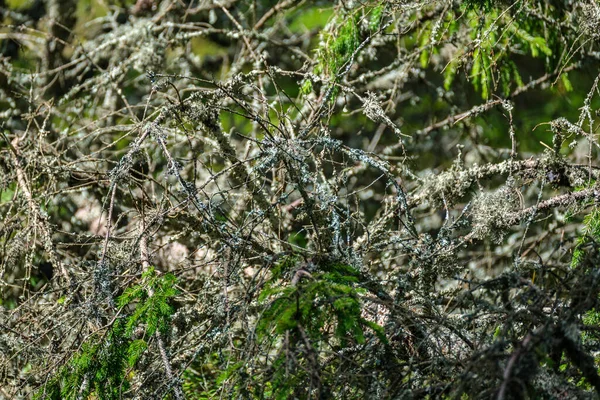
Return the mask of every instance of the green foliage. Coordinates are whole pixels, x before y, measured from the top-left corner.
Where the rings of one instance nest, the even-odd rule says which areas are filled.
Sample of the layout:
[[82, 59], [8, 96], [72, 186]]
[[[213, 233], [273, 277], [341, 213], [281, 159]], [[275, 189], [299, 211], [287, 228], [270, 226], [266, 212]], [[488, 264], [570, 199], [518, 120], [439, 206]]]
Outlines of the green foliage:
[[[356, 59], [361, 42], [368, 35], [380, 28], [385, 9], [385, 2], [374, 2], [355, 9], [335, 14], [325, 28], [321, 32], [321, 41], [316, 53], [317, 64], [314, 69], [315, 73], [327, 75], [331, 81], [331, 100], [335, 99], [340, 89], [336, 86], [341, 74], [345, 72]], [[305, 80], [301, 91], [306, 94], [310, 92], [309, 80]], [[361, 32], [361, 22], [366, 19], [369, 32]]]
[[288, 242], [301, 248], [306, 248], [306, 247], [308, 243], [305, 233], [301, 232], [296, 232], [289, 235]]
[[118, 303], [119, 307], [123, 307], [135, 301], [138, 301], [134, 312], [128, 319], [126, 327], [127, 334], [130, 335], [136, 327], [142, 323], [146, 325], [146, 333], [150, 336], [154, 334], [157, 329], [164, 334], [168, 333], [170, 322], [170, 317], [173, 313], [173, 309], [169, 303], [170, 299], [176, 296], [178, 292], [174, 287], [176, 279], [172, 274], [166, 274], [161, 277], [157, 275], [152, 267], [141, 276], [145, 280], [145, 284], [138, 285], [128, 288], [118, 299]]
[[[203, 362], [195, 362], [192, 367], [184, 373], [184, 391], [189, 399], [205, 399], [225, 393], [227, 397], [282, 399], [294, 397], [304, 398], [307, 394], [306, 382], [312, 379], [311, 370], [334, 350], [339, 351], [354, 345], [363, 345], [375, 338], [388, 343], [383, 328], [374, 322], [366, 320], [361, 316], [365, 291], [361, 286], [361, 278], [357, 270], [349, 265], [341, 263], [323, 263], [316, 272], [311, 273], [301, 268], [303, 264], [298, 256], [290, 255], [281, 259], [271, 270], [271, 277], [265, 284], [258, 297], [258, 302], [264, 307], [255, 329], [257, 344], [273, 349], [268, 357], [268, 371], [257, 374], [251, 366], [264, 361], [245, 359], [232, 364], [229, 352], [212, 354]], [[323, 370], [322, 385], [340, 385], [335, 374], [336, 367], [332, 365]]]
[[101, 343], [96, 343], [91, 340], [83, 344], [81, 349], [66, 366], [62, 367], [58, 374], [34, 396], [34, 399], [54, 399], [59, 392], [61, 399], [76, 399], [81, 395], [85, 399], [93, 393], [101, 399], [117, 399], [122, 398], [122, 393], [127, 391], [129, 383], [126, 378], [128, 373], [127, 356], [131, 349], [131, 343], [125, 334], [124, 320], [117, 320], [109, 330]]
[[[492, 2], [483, 2], [470, 2], [467, 6], [467, 11], [464, 16], [470, 25], [473, 49], [469, 52], [459, 50], [444, 68], [444, 87], [449, 90], [461, 65], [467, 65], [467, 58], [471, 60], [469, 78], [476, 91], [480, 93], [483, 99], [488, 99], [499, 87], [504, 97], [517, 87], [523, 86], [522, 78], [516, 64], [513, 59], [513, 48], [526, 48], [534, 59], [545, 55], [548, 68], [552, 67], [550, 57], [554, 53], [548, 44], [549, 40], [558, 43], [542, 25], [531, 24], [528, 20], [521, 20], [518, 15], [512, 15], [499, 8], [494, 8]], [[428, 21], [421, 30], [421, 46], [423, 50], [420, 58], [422, 67], [426, 67], [429, 56], [436, 48], [430, 49], [428, 45], [432, 40], [434, 44], [440, 39], [434, 37], [444, 31], [445, 38], [458, 33], [460, 25], [456, 23], [454, 11], [448, 11], [440, 28], [432, 33], [433, 23]], [[476, 11], [479, 6], [487, 11], [483, 14]]]
[[577, 239], [576, 244], [573, 250], [573, 255], [571, 261], [571, 267], [573, 268], [578, 266], [586, 256], [586, 252], [585, 248], [587, 244], [591, 242], [596, 243], [600, 240], [600, 211], [597, 207], [593, 207], [589, 214], [584, 217], [583, 224], [583, 231]]
[[311, 81], [308, 79], [306, 79], [301, 85], [301, 92], [305, 95], [306, 95], [310, 94], [313, 88]]
[[494, 0], [465, 0], [463, 3], [464, 7], [468, 10], [479, 10], [487, 12], [490, 11], [493, 6], [495, 2]]
[[[372, 331], [383, 342], [387, 341], [383, 328], [377, 324], [362, 317], [362, 297], [366, 291], [360, 287], [360, 275], [356, 269], [346, 264], [338, 263], [330, 263], [322, 266], [320, 271], [312, 273], [297, 268], [293, 279], [298, 281], [297, 285], [281, 283], [279, 273], [275, 273], [274, 277], [262, 291], [259, 300], [267, 306], [257, 324], [256, 330], [259, 340], [281, 346], [285, 337], [291, 341], [284, 345], [293, 349], [307, 345], [305, 340], [310, 340], [310, 348], [304, 350], [302, 357], [307, 357], [306, 351], [316, 356], [328, 346], [333, 346], [339, 350], [351, 346], [366, 343], [366, 331]], [[303, 368], [292, 368], [293, 372], [282, 367], [289, 363], [283, 351], [272, 361], [274, 372], [268, 381], [273, 390], [273, 398], [282, 399], [291, 395], [293, 389], [306, 378]], [[309, 358], [303, 361], [310, 363]]]
[[335, 17], [329, 24], [332, 28], [328, 31], [323, 32], [324, 39], [322, 47], [318, 50], [319, 58], [319, 66], [317, 70], [321, 70], [327, 73], [334, 78], [340, 73], [342, 68], [349, 62], [360, 43], [359, 16], [356, 12], [349, 15]]
[[563, 84], [566, 91], [568, 92], [572, 92], [573, 90], [573, 86], [568, 76], [568, 73], [564, 73], [562, 74], [561, 75], [561, 80]]
[[270, 303], [258, 325], [257, 331], [260, 335], [269, 336], [272, 327], [278, 335], [294, 329], [299, 325], [305, 327], [311, 336], [317, 338], [321, 336], [320, 330], [332, 321], [336, 321], [335, 336], [345, 344], [353, 340], [360, 343], [364, 342], [363, 330], [366, 325], [360, 315], [360, 295], [364, 293], [363, 289], [355, 285], [358, 281], [358, 273], [349, 266], [340, 264], [330, 266], [330, 271], [317, 273], [298, 286], [287, 286], [283, 285], [266, 287], [261, 293], [259, 298]]
[[[174, 309], [167, 302], [178, 293], [174, 288], [176, 280], [172, 274], [157, 276], [152, 267], [142, 275], [145, 283], [128, 288], [119, 298], [118, 303], [120, 308], [134, 307], [133, 313], [129, 316], [117, 318], [100, 339], [93, 337], [89, 339], [81, 346], [81, 350], [75, 354], [68, 364], [62, 367], [49, 382], [36, 393], [33, 399], [70, 399], [87, 398], [92, 395], [102, 399], [121, 399], [130, 386], [129, 381], [136, 365], [148, 347], [147, 339], [158, 330], [164, 333], [168, 333], [169, 321]], [[145, 331], [144, 339], [132, 339], [133, 330], [138, 327], [143, 327]], [[153, 296], [148, 295], [149, 289], [153, 290]]]
[[0, 206], [4, 203], [8, 202], [13, 198], [16, 185], [16, 183], [14, 183], [0, 191]]
[[[10, 397], [64, 399], [153, 398], [173, 386], [166, 398], [227, 399], [497, 398], [503, 386], [506, 398], [550, 398], [560, 392], [579, 398], [598, 390], [598, 268], [600, 223], [593, 186], [600, 175], [594, 156], [599, 104], [597, 73], [600, 13], [593, 2], [469, 0], [462, 2], [352, 1], [322, 2], [230, 0], [215, 7], [197, 7], [181, 1], [49, 1], [37, 8], [38, 1], [8, 0], [0, 44], [0, 296], [7, 327], [0, 334], [5, 360], [0, 386]], [[175, 276], [136, 272], [146, 253], [165, 271], [176, 271], [186, 299], [174, 314]], [[552, 161], [530, 143], [546, 142], [554, 133]], [[173, 375], [155, 370], [171, 360]], [[562, 219], [564, 207], [578, 217]], [[581, 224], [581, 210], [590, 211]]]
[[218, 392], [224, 382], [221, 381], [218, 383], [222, 370], [219, 362], [223, 360], [223, 353], [212, 353], [203, 360], [196, 360], [183, 372], [182, 387], [187, 400], [202, 400], [218, 398]]
[[[581, 334], [583, 343], [590, 345], [592, 347], [597, 347], [600, 343], [600, 333], [596, 330], [600, 325], [600, 312], [597, 307], [587, 311], [583, 317], [582, 321], [585, 326], [590, 328], [589, 331], [585, 331]], [[598, 374], [600, 374], [600, 355], [596, 354], [594, 360], [597, 367]]]
[[358, 49], [362, 39], [367, 34], [360, 31], [361, 22], [364, 17], [368, 22], [368, 27], [371, 32], [375, 31], [380, 28], [385, 7], [385, 3], [376, 2], [374, 6], [367, 6], [354, 10], [343, 13], [336, 14], [328, 24], [325, 30], [321, 32], [322, 38], [321, 44], [317, 51], [318, 61], [316, 72], [323, 72], [335, 79], [338, 75], [356, 55], [355, 53]]
[[381, 27], [382, 18], [384, 14], [385, 5], [386, 4], [382, 3], [372, 8], [369, 19], [369, 29], [373, 32], [377, 30]]

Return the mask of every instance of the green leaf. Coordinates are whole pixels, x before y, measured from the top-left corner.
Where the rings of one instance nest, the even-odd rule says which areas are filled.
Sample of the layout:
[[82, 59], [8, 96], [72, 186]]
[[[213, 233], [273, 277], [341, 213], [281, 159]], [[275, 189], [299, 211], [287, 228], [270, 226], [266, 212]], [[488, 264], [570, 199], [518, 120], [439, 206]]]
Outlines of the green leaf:
[[421, 52], [420, 59], [420, 63], [422, 68], [426, 68], [428, 64], [429, 58], [429, 52], [428, 50], [424, 50]]
[[301, 86], [301, 92], [305, 95], [307, 95], [311, 93], [313, 88], [312, 86], [312, 82], [308, 79], [307, 79], [305, 80], [304, 80]]
[[561, 76], [561, 80], [565, 89], [567, 92], [571, 92], [573, 91], [573, 87], [571, 82], [568, 76], [568, 73], [563, 73]]
[[127, 362], [130, 368], [135, 366], [135, 365], [143, 353], [147, 348], [147, 344], [144, 340], [140, 339], [134, 341], [129, 345]]
[[224, 371], [219, 375], [216, 381], [217, 384], [220, 385], [225, 381], [244, 365], [244, 363], [242, 362], [238, 362], [236, 363], [231, 365]]
[[371, 12], [371, 14], [369, 22], [369, 30], [374, 31], [378, 30], [381, 24], [382, 16], [383, 15], [384, 7], [383, 3], [373, 8]]

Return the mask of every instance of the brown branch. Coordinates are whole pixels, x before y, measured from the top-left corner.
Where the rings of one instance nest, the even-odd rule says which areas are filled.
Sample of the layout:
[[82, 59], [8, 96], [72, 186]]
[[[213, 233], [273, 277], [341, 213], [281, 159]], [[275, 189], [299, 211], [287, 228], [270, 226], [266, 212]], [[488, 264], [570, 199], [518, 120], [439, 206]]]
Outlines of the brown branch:
[[16, 172], [18, 184], [24, 195], [28, 205], [29, 211], [33, 217], [34, 225], [40, 220], [40, 226], [43, 236], [43, 246], [50, 259], [52, 265], [57, 266], [63, 276], [69, 285], [71, 284], [71, 279], [65, 267], [58, 257], [54, 242], [52, 240], [52, 236], [50, 224], [47, 216], [41, 212], [40, 206], [36, 203], [30, 190], [21, 160], [18, 148], [19, 144], [19, 137], [17, 136], [12, 142], [8, 140], [4, 133], [0, 131], [6, 142], [10, 150], [12, 161]]

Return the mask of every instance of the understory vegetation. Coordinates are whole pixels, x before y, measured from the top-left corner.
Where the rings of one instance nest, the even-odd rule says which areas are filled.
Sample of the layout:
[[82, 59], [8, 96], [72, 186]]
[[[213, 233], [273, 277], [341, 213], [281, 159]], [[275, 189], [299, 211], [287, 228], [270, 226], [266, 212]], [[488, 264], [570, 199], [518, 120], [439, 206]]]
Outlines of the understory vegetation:
[[595, 399], [600, 393], [600, 173], [598, 132], [600, 111], [600, 4], [595, 0], [574, 1], [494, 0], [338, 0], [0, 0], [0, 399]]

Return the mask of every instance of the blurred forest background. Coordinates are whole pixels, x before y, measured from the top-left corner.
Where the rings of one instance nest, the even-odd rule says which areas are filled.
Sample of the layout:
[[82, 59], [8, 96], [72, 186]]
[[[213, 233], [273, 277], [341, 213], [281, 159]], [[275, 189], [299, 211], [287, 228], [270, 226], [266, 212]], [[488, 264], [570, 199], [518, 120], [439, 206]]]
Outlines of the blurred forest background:
[[600, 275], [599, 144], [597, 134], [600, 111], [600, 5], [597, 1], [471, 0], [337, 0], [0, 0], [0, 398], [73, 399], [284, 399], [445, 398], [449, 399], [596, 398], [600, 392]]

